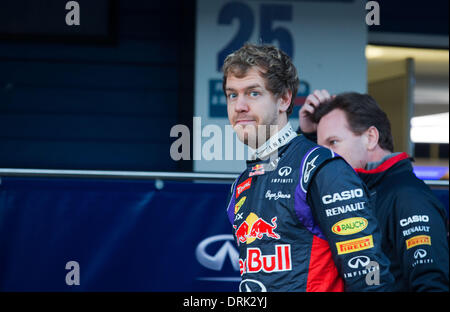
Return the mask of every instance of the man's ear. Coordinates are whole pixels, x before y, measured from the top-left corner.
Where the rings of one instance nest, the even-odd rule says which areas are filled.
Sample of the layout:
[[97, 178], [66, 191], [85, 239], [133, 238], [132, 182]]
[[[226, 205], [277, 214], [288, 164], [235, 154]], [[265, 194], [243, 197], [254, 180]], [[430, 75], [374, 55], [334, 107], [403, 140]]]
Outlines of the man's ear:
[[292, 92], [291, 90], [287, 90], [283, 95], [279, 97], [278, 102], [279, 100], [279, 112], [282, 113], [286, 112], [288, 109], [290, 105], [292, 98]]
[[371, 126], [366, 130], [364, 134], [366, 135], [367, 139], [367, 149], [370, 151], [374, 150], [377, 147], [379, 139], [379, 132], [377, 128], [373, 126]]

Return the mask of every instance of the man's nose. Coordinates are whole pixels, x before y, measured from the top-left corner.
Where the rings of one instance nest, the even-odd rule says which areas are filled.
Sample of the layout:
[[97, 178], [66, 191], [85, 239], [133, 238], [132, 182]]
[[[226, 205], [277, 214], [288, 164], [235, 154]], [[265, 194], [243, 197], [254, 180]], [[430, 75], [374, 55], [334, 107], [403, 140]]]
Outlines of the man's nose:
[[249, 108], [248, 104], [244, 96], [240, 95], [236, 100], [235, 109], [238, 112], [247, 112]]

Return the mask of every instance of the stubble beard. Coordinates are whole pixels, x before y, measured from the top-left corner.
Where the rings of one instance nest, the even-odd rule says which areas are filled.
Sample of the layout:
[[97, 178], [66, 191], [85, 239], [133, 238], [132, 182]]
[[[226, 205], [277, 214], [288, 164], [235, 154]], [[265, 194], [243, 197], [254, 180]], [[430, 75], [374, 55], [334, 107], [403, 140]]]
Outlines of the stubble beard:
[[238, 125], [235, 126], [234, 129], [240, 141], [252, 148], [256, 149], [262, 145], [273, 135], [278, 132], [278, 123], [277, 116], [275, 116], [265, 124], [249, 125], [244, 126]]

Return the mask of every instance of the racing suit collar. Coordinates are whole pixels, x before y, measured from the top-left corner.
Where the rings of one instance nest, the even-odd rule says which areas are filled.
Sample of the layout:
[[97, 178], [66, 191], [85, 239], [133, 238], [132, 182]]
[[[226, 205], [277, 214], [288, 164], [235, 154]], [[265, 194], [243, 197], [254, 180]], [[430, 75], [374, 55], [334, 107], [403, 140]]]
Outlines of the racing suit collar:
[[270, 154], [288, 143], [298, 135], [293, 129], [289, 121], [281, 130], [271, 137], [262, 145], [254, 151], [250, 158], [250, 160], [262, 159], [266, 159]]

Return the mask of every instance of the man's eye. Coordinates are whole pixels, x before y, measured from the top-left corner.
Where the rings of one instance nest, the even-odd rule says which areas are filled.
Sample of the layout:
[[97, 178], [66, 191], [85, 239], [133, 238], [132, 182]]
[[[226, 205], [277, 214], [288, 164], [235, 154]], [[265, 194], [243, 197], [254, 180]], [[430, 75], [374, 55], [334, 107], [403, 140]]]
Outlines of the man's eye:
[[233, 99], [237, 97], [238, 96], [234, 93], [229, 93], [228, 96], [229, 99]]
[[329, 142], [330, 146], [336, 145], [338, 143], [337, 140], [332, 140]]
[[259, 95], [260, 93], [256, 91], [252, 91], [251, 93], [250, 91], [250, 95], [251, 97], [255, 97]]

